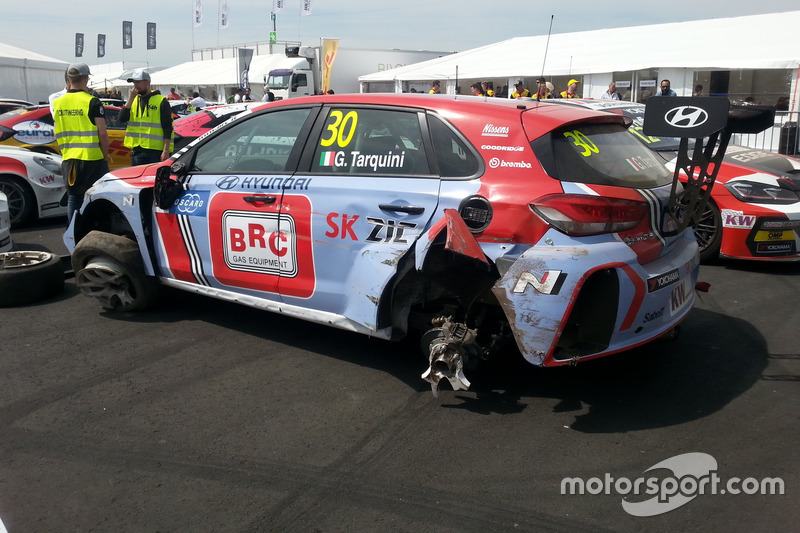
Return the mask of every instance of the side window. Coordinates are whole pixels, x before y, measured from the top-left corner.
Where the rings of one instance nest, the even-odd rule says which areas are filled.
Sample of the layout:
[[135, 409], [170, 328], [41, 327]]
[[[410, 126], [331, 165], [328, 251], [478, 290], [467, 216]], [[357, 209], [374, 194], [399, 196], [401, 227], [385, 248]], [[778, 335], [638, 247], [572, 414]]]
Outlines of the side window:
[[441, 176], [451, 178], [470, 177], [476, 174], [480, 167], [478, 159], [465, 143], [462, 138], [437, 117], [429, 115], [429, 126], [436, 156]]
[[344, 173], [368, 175], [430, 175], [422, 138], [418, 112], [374, 109], [336, 108], [329, 109], [320, 137], [316, 142], [315, 155], [311, 170], [315, 173]]
[[307, 75], [305, 74], [295, 74], [294, 79], [293, 90], [297, 90], [297, 88], [302, 87], [307, 87]]
[[302, 108], [261, 114], [239, 122], [223, 132], [211, 138], [197, 149], [193, 167], [194, 171], [210, 173], [228, 172], [235, 173], [271, 173], [289, 171], [287, 163], [303, 126], [310, 112], [310, 108]]

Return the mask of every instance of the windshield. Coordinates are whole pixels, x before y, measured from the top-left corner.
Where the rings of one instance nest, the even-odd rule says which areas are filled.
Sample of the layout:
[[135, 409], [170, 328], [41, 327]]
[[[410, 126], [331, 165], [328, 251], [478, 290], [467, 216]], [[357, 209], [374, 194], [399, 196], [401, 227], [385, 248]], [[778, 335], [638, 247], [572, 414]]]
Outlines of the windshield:
[[292, 71], [274, 71], [269, 74], [267, 79], [266, 86], [270, 89], [286, 89], [289, 87]]

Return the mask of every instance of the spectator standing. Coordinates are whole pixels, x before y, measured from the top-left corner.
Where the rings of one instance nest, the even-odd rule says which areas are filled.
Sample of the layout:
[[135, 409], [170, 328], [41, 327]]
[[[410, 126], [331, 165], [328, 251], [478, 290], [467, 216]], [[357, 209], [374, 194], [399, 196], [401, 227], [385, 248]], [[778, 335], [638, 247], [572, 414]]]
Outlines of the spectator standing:
[[703, 95], [703, 89], [704, 89], [703, 85], [697, 84], [695, 87], [694, 91], [693, 96], [698, 97], [704, 96]]
[[493, 86], [492, 82], [486, 81], [482, 81], [481, 84], [483, 94], [488, 97], [495, 97], [496, 95], [495, 91], [493, 90]]
[[67, 70], [69, 88], [64, 95], [54, 100], [54, 131], [62, 156], [62, 174], [66, 179], [68, 196], [67, 209], [68, 223], [80, 207], [85, 193], [93, 184], [109, 170], [109, 137], [106, 129], [105, 110], [99, 99], [89, 94], [87, 88], [90, 73], [88, 65], [81, 63], [72, 63]]
[[472, 94], [474, 96], [484, 96], [481, 84], [479, 83], [473, 83], [470, 88], [471, 88]]
[[579, 98], [577, 91], [578, 84], [580, 83], [577, 79], [570, 79], [567, 85], [567, 89], [559, 94], [561, 98]]
[[608, 100], [622, 100], [619, 94], [616, 90], [616, 86], [615, 82], [611, 82], [608, 87], [608, 90], [601, 95], [601, 99]]
[[136, 69], [127, 81], [134, 84], [130, 91], [128, 98], [120, 112], [118, 121], [128, 124], [123, 145], [131, 149], [132, 166], [162, 162], [169, 158], [172, 148], [173, 128], [171, 107], [168, 100], [158, 91], [151, 91], [151, 76], [143, 69]]
[[167, 97], [168, 100], [182, 100], [182, 97], [176, 92], [176, 88], [172, 87]]
[[676, 97], [677, 95], [675, 91], [671, 89], [671, 82], [667, 79], [661, 80], [661, 92], [655, 94], [654, 96], [672, 97]]
[[264, 86], [264, 95], [262, 99], [262, 101], [267, 102], [271, 102], [275, 101], [275, 97], [274, 93], [271, 92], [268, 86]]
[[532, 95], [532, 97], [538, 100], [545, 99], [550, 99], [554, 98], [553, 94], [549, 90], [547, 83], [544, 77], [541, 77], [536, 80], [537, 86], [537, 92]]
[[429, 94], [440, 94], [440, 82], [441, 81], [437, 80], [433, 82], [432, 83], [430, 91], [429, 89]]
[[203, 97], [196, 91], [193, 91], [191, 99], [186, 99], [189, 107], [189, 111], [196, 111], [200, 110], [206, 106], [206, 103]]
[[243, 102], [250, 102], [254, 101], [254, 100], [251, 94], [251, 90], [250, 87], [246, 87], [242, 99]]
[[64, 78], [65, 80], [65, 88], [59, 91], [57, 91], [49, 95], [48, 99], [50, 108], [51, 116], [55, 116], [53, 104], [54, 100], [66, 94], [70, 86], [69, 82], [68, 71], [65, 70]]
[[530, 97], [530, 91], [524, 88], [522, 80], [518, 80], [514, 85], [515, 89], [510, 95], [512, 99], [523, 97]]
[[241, 103], [243, 100], [243, 89], [241, 87], [237, 88], [237, 89], [233, 99], [233, 103]]

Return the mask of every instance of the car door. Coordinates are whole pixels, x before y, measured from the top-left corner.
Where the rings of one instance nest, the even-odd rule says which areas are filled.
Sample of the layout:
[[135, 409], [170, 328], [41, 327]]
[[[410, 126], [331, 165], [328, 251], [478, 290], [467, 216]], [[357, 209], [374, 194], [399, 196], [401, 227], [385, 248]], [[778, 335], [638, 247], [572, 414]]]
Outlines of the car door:
[[[269, 300], [279, 300], [278, 281], [281, 276], [296, 276], [314, 268], [311, 250], [299, 248], [295, 232], [310, 232], [310, 220], [290, 216], [285, 222], [281, 217], [281, 202], [285, 189], [302, 190], [309, 188], [308, 178], [293, 179], [293, 174], [318, 105], [278, 109], [249, 116], [212, 135], [178, 159], [176, 165], [188, 165], [188, 174], [182, 179], [187, 189], [169, 210], [156, 210], [156, 252], [160, 255], [159, 264], [177, 280], [221, 290], [242, 293]], [[306, 246], [310, 241], [306, 239], [299, 243]]]
[[[311, 232], [309, 236], [298, 235], [298, 241], [310, 237], [315, 269], [280, 279], [280, 291], [284, 302], [341, 316], [352, 324], [372, 330], [376, 329], [379, 302], [385, 288], [397, 271], [402, 259], [427, 225], [438, 204], [439, 178], [430, 172], [424, 115], [416, 110], [387, 107], [365, 107], [341, 105], [326, 105], [320, 114], [304, 153], [296, 179], [306, 179], [308, 186], [301, 190], [285, 188], [281, 211], [306, 220], [305, 210], [310, 210]], [[314, 286], [313, 294], [299, 293], [297, 287]], [[315, 279], [304, 279], [309, 274]]]

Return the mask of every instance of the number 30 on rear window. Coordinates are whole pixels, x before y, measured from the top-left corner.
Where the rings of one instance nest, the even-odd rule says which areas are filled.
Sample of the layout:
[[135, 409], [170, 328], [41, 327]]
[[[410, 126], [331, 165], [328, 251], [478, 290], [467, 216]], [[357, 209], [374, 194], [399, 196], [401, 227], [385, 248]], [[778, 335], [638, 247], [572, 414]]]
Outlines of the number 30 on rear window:
[[599, 149], [588, 137], [578, 130], [563, 133], [564, 137], [571, 139], [575, 147], [580, 150], [581, 155], [587, 157], [599, 153]]
[[[355, 111], [351, 111], [346, 114], [339, 110], [332, 110], [329, 116], [326, 131], [323, 135], [320, 141], [320, 145], [324, 147], [329, 147], [335, 143], [340, 147], [344, 148], [349, 144], [353, 137], [358, 119], [358, 115]], [[328, 137], [324, 134], [329, 132]]]

